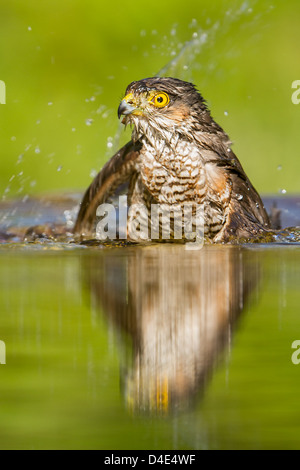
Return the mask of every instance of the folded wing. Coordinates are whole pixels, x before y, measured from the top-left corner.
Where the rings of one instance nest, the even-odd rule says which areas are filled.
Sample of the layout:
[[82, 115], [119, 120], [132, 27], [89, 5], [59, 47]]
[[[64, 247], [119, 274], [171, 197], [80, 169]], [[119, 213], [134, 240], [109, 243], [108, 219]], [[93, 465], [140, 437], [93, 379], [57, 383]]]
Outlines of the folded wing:
[[123, 147], [107, 162], [91, 184], [84, 195], [74, 228], [74, 234], [89, 234], [92, 230], [96, 214], [97, 207], [106, 201], [108, 197], [112, 195], [116, 191], [119, 186], [129, 180], [136, 171], [137, 167], [137, 162], [140, 152], [141, 144], [130, 141]]

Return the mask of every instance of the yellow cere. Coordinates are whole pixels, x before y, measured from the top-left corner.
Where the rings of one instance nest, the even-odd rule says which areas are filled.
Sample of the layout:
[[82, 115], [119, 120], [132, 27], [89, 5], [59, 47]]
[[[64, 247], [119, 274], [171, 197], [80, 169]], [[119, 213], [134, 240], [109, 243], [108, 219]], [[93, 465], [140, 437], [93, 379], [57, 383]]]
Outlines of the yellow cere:
[[133, 93], [128, 93], [130, 94], [127, 94], [124, 98], [125, 101], [130, 104], [129, 102], [132, 101], [133, 97]]

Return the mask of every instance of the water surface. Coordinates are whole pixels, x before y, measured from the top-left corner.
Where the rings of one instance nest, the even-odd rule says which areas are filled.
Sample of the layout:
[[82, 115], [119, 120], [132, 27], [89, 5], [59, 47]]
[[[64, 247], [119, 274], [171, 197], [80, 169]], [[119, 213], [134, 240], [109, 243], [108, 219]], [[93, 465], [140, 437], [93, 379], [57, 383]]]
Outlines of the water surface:
[[40, 239], [36, 243], [4, 242], [0, 250], [0, 339], [6, 344], [6, 365], [0, 365], [0, 448], [54, 448], [133, 449], [235, 449], [300, 448], [300, 406], [299, 402], [300, 366], [292, 363], [292, 343], [300, 338], [300, 251], [298, 243], [247, 244], [240, 246], [206, 246], [200, 250], [190, 251], [179, 245], [168, 245], [102, 247], [61, 243]]

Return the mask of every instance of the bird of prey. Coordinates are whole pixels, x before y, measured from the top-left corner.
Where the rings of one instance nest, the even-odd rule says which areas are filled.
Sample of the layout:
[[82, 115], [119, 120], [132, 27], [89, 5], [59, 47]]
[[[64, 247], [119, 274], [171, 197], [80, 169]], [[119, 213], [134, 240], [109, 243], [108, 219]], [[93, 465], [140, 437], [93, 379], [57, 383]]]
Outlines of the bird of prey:
[[[260, 197], [252, 185], [231, 147], [230, 139], [224, 131], [213, 119], [204, 99], [192, 83], [169, 77], [152, 77], [130, 83], [118, 109], [118, 117], [124, 116], [122, 123], [133, 125], [132, 139], [108, 161], [87, 190], [82, 201], [74, 230], [74, 234], [87, 235], [92, 233], [98, 206], [106, 201], [122, 183], [128, 182], [128, 204], [142, 204], [147, 208], [150, 221], [150, 210], [153, 204], [182, 207], [186, 204], [198, 205], [203, 209], [205, 237], [214, 242], [227, 242], [240, 239], [253, 239], [268, 232], [271, 228], [270, 221]], [[128, 217], [129, 226], [134, 221]]]

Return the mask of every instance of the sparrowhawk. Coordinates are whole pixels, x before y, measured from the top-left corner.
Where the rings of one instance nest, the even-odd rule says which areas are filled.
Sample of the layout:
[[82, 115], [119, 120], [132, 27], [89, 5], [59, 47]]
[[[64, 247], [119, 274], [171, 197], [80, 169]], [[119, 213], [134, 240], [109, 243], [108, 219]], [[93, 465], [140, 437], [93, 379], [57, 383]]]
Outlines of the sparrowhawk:
[[155, 77], [132, 82], [127, 88], [125, 95], [118, 108], [118, 117], [124, 116], [122, 123], [133, 126], [132, 139], [111, 158], [96, 177], [84, 195], [74, 229], [74, 233], [87, 235], [92, 232], [98, 206], [106, 201], [123, 182], [128, 182], [128, 204], [141, 203], [148, 207], [150, 221], [150, 209], [152, 204], [181, 207], [185, 204], [194, 204], [203, 208], [205, 236], [213, 242], [225, 242], [235, 239], [254, 238], [270, 230], [270, 222], [260, 197], [252, 185], [231, 147], [231, 142], [228, 136], [212, 117], [204, 99], [193, 84], [175, 78], [163, 77]]

